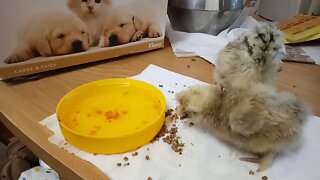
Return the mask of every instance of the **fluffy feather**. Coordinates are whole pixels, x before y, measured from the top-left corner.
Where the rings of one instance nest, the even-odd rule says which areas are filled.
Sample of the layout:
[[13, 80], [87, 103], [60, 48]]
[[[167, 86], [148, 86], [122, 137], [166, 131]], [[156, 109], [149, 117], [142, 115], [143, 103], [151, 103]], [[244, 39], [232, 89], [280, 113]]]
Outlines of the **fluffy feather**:
[[266, 169], [270, 166], [275, 155], [280, 152], [295, 145], [298, 141], [303, 126], [310, 112], [308, 106], [290, 93], [278, 91], [274, 84], [276, 73], [279, 67], [280, 60], [276, 58], [276, 54], [283, 42], [283, 35], [274, 25], [268, 24], [263, 24], [255, 29], [255, 31], [245, 34], [240, 38], [229, 43], [220, 53], [217, 61], [214, 75], [218, 84], [213, 86], [196, 86], [176, 95], [179, 104], [177, 112], [179, 116], [189, 115], [191, 119], [199, 121], [209, 121], [214, 129], [214, 132], [216, 136], [240, 149], [254, 153], [260, 156], [260, 160], [259, 171]]

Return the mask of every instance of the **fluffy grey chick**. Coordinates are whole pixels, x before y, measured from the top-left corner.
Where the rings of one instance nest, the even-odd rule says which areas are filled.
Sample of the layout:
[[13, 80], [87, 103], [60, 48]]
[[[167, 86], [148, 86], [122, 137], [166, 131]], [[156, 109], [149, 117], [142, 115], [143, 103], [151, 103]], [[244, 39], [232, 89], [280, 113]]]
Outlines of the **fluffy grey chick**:
[[260, 158], [258, 171], [264, 170], [270, 166], [276, 154], [295, 145], [298, 141], [303, 126], [310, 112], [308, 106], [293, 95], [287, 92], [281, 92], [277, 90], [274, 84], [275, 77], [278, 67], [280, 61], [275, 57], [283, 41], [282, 33], [273, 25], [267, 24], [263, 24], [254, 31], [246, 34], [238, 39], [231, 42], [220, 52], [216, 65], [215, 74], [217, 85], [213, 86], [195, 86], [183, 92], [178, 93], [176, 97], [179, 104], [177, 113], [181, 116], [188, 115], [195, 121], [209, 121], [216, 136], [242, 150], [248, 151], [257, 154]]

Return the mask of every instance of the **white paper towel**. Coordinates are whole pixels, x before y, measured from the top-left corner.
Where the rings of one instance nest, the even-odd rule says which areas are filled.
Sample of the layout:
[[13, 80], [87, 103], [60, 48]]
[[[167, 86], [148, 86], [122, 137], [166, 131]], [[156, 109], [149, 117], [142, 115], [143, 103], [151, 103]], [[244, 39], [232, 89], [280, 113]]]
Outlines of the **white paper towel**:
[[255, 19], [250, 16], [249, 15], [240, 27], [232, 30], [227, 34], [227, 29], [223, 31], [217, 36], [201, 33], [189, 33], [178, 31], [173, 30], [171, 25], [169, 19], [167, 20], [166, 31], [166, 35], [170, 41], [172, 47], [174, 52], [177, 57], [186, 57], [199, 56], [205, 59], [214, 64], [216, 59], [217, 53], [223, 48], [227, 45], [227, 43], [236, 38], [241, 34], [246, 31], [253, 30], [254, 27], [259, 24]]
[[[271, 179], [292, 180], [311, 179], [320, 179], [320, 158], [319, 154], [320, 150], [320, 117], [310, 117], [308, 122], [305, 127], [302, 144], [298, 150], [285, 152], [277, 157], [271, 168], [263, 172], [250, 175], [248, 171], [257, 169], [257, 165], [251, 163], [240, 161], [238, 157], [248, 157], [248, 155], [243, 154], [219, 141], [210, 133], [210, 129], [204, 126], [198, 125], [190, 127], [179, 120], [177, 124], [178, 130], [178, 134], [185, 145], [182, 156], [172, 151], [171, 147], [161, 140], [146, 145], [136, 150], [138, 156], [131, 156], [132, 152], [114, 155], [95, 155], [81, 151], [66, 142], [63, 137], [59, 128], [57, 119], [55, 114], [39, 122], [55, 133], [49, 140], [58, 146], [65, 149], [79, 157], [92, 163], [110, 178], [117, 180], [128, 180], [126, 179], [141, 180], [146, 179], [150, 177], [154, 180], [165, 180], [169, 179], [178, 180], [210, 180], [214, 179], [233, 180], [244, 179], [248, 180], [253, 179], [261, 179], [262, 176], [267, 176]], [[181, 91], [190, 86], [197, 85], [205, 83], [161, 68], [153, 65], [151, 65], [140, 74], [131, 78], [145, 81], [157, 87], [162, 91], [166, 98], [168, 108], [173, 108], [177, 105], [174, 99], [174, 93]], [[125, 167], [117, 167], [117, 163], [125, 164], [124, 157], [128, 157], [130, 165]], [[145, 159], [146, 155], [150, 156], [150, 160]], [[158, 86], [163, 84], [163, 88]]]
[[[203, 58], [213, 64], [215, 64], [218, 52], [224, 48], [228, 43], [234, 40], [240, 36], [244, 33], [251, 31], [260, 23], [253, 18], [254, 17], [248, 16], [239, 28], [232, 29], [229, 33], [227, 29], [221, 32], [216, 36], [211, 35], [202, 33], [189, 33], [178, 31], [173, 30], [169, 20], [167, 20], [166, 31], [166, 36], [169, 40], [172, 48], [174, 52], [177, 57], [189, 57], [198, 56]], [[285, 48], [284, 43], [279, 51], [279, 55], [285, 53]]]

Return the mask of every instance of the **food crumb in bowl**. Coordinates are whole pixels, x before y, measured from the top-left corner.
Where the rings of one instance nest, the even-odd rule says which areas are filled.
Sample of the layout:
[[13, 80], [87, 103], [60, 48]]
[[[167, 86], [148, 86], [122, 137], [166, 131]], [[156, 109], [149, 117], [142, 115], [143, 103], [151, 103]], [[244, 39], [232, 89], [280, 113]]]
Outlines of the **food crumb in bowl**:
[[96, 135], [97, 131], [96, 130], [92, 130], [88, 133], [91, 135]]
[[120, 116], [120, 114], [116, 111], [108, 111], [104, 113], [105, 116], [107, 120], [114, 120], [119, 118]]
[[124, 110], [122, 112], [123, 116], [124, 115], [128, 113], [130, 111]]
[[254, 175], [254, 171], [250, 170], [249, 173], [250, 175]]
[[101, 127], [97, 125], [96, 126], [95, 124], [94, 129], [98, 130], [102, 128]]
[[96, 114], [100, 114], [101, 116], [102, 112], [103, 111], [98, 110], [97, 109]]
[[117, 163], [118, 168], [119, 167], [123, 165], [121, 163]]
[[129, 92], [125, 92], [121, 95], [126, 96], [130, 93]]
[[260, 179], [264, 180], [268, 180], [268, 177], [266, 176], [264, 176]]

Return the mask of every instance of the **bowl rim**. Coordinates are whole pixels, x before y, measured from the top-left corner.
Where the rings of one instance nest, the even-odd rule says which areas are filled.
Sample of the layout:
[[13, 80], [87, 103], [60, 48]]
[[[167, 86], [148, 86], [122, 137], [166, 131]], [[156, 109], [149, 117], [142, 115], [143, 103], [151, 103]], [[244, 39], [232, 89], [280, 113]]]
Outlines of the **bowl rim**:
[[[162, 124], [164, 123], [164, 118], [161, 120], [164, 115], [166, 108], [166, 101], [165, 97], [161, 91], [153, 85], [143, 81], [129, 78], [108, 78], [110, 79], [106, 79], [98, 80], [81, 85], [73, 89], [67, 93], [60, 99], [56, 108], [56, 114], [58, 121], [59, 125], [61, 126], [68, 131], [78, 136], [95, 139], [117, 139], [131, 136], [138, 133], [139, 132], [144, 131], [151, 126], [152, 126], [157, 123], [158, 119], [159, 120], [163, 121]], [[162, 100], [161, 107], [161, 113], [158, 114], [155, 119], [157, 119], [148, 125], [143, 127], [143, 128], [136, 131], [132, 132], [131, 133], [118, 136], [102, 137], [83, 134], [76, 131], [66, 126], [59, 118], [59, 111], [61, 108], [63, 101], [71, 94], [80, 89], [87, 86], [101, 82], [105, 82], [103, 81], [123, 81], [123, 83], [114, 83], [115, 84], [124, 84], [124, 83], [133, 84], [137, 83], [139, 84], [143, 84], [150, 87], [159, 95], [160, 101], [161, 102]]]
[[245, 8], [243, 7], [238, 9], [228, 10], [214, 10], [198, 9], [191, 9], [180, 7], [172, 6], [168, 6], [167, 11], [169, 11], [169, 9], [182, 9], [188, 11], [194, 11], [209, 12], [219, 13], [230, 12], [234, 12], [241, 11]]

